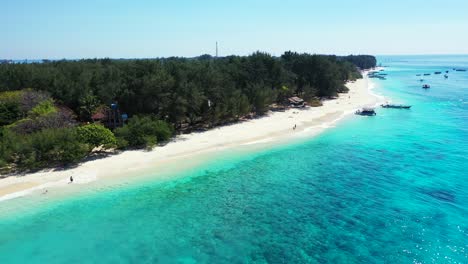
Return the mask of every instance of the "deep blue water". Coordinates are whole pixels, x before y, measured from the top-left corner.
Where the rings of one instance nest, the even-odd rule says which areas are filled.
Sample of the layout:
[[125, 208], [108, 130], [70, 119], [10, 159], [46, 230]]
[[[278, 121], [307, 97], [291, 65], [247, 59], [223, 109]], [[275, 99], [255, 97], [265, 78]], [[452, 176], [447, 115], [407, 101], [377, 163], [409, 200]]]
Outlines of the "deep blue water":
[[[378, 60], [387, 66], [388, 80], [378, 82], [378, 92], [398, 103], [413, 104], [412, 110], [378, 109], [375, 117], [353, 117], [313, 139], [242, 156], [224, 154], [220, 159], [192, 170], [174, 180], [159, 182], [148, 182], [129, 187], [113, 189], [32, 208], [30, 212], [0, 217], [0, 263], [468, 263], [468, 80], [468, 72], [453, 72], [452, 67], [468, 67], [468, 56], [408, 56], [404, 57], [382, 57]], [[423, 90], [415, 74], [451, 70], [447, 80], [441, 74], [422, 77], [432, 88]]]

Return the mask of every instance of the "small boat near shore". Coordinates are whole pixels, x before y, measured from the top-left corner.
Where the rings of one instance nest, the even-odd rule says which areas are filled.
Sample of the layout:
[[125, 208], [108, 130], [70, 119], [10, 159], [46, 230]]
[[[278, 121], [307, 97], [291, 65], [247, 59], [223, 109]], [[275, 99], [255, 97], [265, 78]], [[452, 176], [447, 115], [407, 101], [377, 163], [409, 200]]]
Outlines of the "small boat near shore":
[[441, 74], [443, 72], [438, 71], [436, 72], [433, 73], [435, 74]]
[[464, 69], [457, 69], [454, 71], [465, 72], [468, 70]]
[[432, 74], [429, 73], [425, 73], [424, 76], [428, 76]]
[[384, 77], [388, 75], [387, 74], [376, 72], [370, 72], [369, 74], [368, 72], [368, 77], [371, 78], [377, 78], [381, 80], [386, 80], [386, 77]]
[[394, 104], [390, 104], [386, 103], [387, 104], [382, 104], [381, 106], [382, 108], [386, 108], [403, 109], [410, 109], [411, 107], [411, 105]]
[[425, 84], [421, 87], [425, 89], [431, 88], [430, 87], [430, 85], [429, 84]]
[[372, 108], [363, 108], [361, 109], [356, 111], [355, 113], [356, 115], [367, 116], [375, 116], [376, 114], [375, 110]]

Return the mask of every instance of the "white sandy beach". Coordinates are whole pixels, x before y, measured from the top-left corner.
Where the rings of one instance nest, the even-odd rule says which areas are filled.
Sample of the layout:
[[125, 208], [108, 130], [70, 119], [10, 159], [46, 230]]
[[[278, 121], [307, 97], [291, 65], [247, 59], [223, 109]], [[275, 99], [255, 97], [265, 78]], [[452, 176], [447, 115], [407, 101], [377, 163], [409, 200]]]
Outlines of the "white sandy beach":
[[[280, 141], [289, 141], [296, 138], [313, 136], [334, 124], [345, 116], [351, 114], [357, 109], [364, 106], [373, 106], [385, 99], [372, 93], [373, 83], [365, 76], [364, 78], [348, 84], [349, 93], [340, 95], [338, 99], [325, 101], [323, 106], [309, 108], [305, 110], [291, 109], [284, 112], [269, 113], [268, 116], [214, 129], [201, 133], [195, 133], [179, 136], [173, 141], [164, 146], [157, 147], [150, 151], [127, 151], [105, 158], [85, 162], [76, 167], [65, 170], [47, 170], [18, 176], [14, 175], [0, 180], [0, 202], [26, 195], [40, 193], [47, 189], [50, 193], [59, 188], [67, 188], [71, 186], [68, 182], [71, 175], [74, 179], [73, 186], [79, 186], [86, 189], [86, 184], [91, 182], [112, 180], [116, 177], [128, 174], [137, 174], [171, 162], [180, 162], [196, 156], [202, 153], [212, 153], [229, 148], [274, 143]], [[294, 124], [298, 127], [293, 130]]]

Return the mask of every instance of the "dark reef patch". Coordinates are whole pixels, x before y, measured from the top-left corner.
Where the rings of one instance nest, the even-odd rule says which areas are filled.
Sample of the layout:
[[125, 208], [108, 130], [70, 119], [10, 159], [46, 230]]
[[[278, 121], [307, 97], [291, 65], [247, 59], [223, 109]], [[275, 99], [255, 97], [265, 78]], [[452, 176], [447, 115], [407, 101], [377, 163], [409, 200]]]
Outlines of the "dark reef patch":
[[426, 194], [430, 195], [432, 197], [444, 202], [455, 203], [455, 195], [452, 193], [448, 191], [442, 190], [433, 190], [431, 191], [426, 191]]

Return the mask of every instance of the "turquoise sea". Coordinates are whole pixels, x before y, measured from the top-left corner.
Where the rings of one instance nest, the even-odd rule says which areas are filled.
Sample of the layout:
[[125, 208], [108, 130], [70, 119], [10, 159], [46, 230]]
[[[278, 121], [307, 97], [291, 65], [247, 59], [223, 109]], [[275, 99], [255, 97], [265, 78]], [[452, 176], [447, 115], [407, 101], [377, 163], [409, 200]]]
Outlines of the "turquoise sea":
[[[414, 105], [411, 110], [378, 109], [375, 117], [353, 116], [315, 138], [241, 155], [224, 153], [217, 159], [186, 172], [171, 180], [146, 182], [43, 203], [28, 210], [0, 216], [0, 263], [468, 263], [468, 72], [454, 72], [453, 68], [468, 68], [468, 56], [391, 56], [378, 59], [386, 67], [387, 80], [378, 80], [376, 92], [390, 98], [394, 102]], [[433, 73], [423, 79], [432, 87], [427, 90], [421, 89], [418, 73]], [[450, 70], [448, 79], [433, 72]]]

